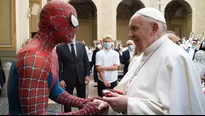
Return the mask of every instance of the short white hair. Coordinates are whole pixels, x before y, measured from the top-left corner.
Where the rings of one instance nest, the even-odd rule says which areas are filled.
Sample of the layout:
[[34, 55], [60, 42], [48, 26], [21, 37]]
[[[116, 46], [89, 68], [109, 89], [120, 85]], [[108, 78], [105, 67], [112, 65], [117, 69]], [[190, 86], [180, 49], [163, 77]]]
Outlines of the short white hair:
[[126, 43], [126, 44], [130, 43], [134, 44], [133, 40], [128, 40]]

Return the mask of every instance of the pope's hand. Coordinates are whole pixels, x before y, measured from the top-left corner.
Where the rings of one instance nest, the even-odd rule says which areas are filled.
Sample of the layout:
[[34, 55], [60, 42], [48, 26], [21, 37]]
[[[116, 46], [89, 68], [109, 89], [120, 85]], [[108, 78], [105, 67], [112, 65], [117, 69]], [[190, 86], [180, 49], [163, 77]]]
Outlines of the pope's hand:
[[121, 95], [116, 93], [112, 93], [112, 96], [110, 97], [105, 97], [104, 95], [103, 99], [105, 102], [109, 102], [108, 103], [112, 108], [115, 112], [126, 112], [127, 110], [128, 97], [124, 95]]

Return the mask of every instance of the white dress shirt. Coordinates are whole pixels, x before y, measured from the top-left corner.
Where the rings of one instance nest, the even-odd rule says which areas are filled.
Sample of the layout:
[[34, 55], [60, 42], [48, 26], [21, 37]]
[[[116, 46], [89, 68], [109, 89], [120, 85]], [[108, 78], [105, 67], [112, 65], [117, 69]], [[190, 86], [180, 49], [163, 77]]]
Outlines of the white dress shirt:
[[76, 58], [77, 56], [76, 43], [77, 42], [72, 42], [74, 43], [69, 43], [67, 44], [69, 48], [69, 49], [71, 53], [71, 44], [74, 44], [74, 47]]

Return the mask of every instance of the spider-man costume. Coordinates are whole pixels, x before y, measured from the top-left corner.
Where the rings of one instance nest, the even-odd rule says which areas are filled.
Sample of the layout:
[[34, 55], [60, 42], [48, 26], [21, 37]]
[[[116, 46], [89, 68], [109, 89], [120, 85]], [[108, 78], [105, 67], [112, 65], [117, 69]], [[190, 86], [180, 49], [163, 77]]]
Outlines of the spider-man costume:
[[[54, 114], [65, 114], [77, 115], [75, 114], [85, 115], [96, 114], [100, 112], [97, 107], [99, 106], [91, 101], [95, 98], [84, 99], [73, 96], [68, 93], [58, 85], [59, 82], [57, 73], [58, 71], [57, 57], [55, 51], [52, 50], [58, 43], [67, 42], [67, 43], [71, 42], [75, 35], [78, 28], [78, 23], [76, 10], [69, 4], [59, 0], [52, 0], [45, 5], [40, 14], [39, 30], [35, 36], [20, 50], [12, 64], [10, 71], [8, 82], [8, 94], [9, 110], [9, 114], [22, 114], [31, 115]], [[63, 104], [70, 104], [71, 106], [80, 108], [80, 110], [65, 113], [57, 112], [47, 112], [48, 102], [49, 98], [58, 103]]]

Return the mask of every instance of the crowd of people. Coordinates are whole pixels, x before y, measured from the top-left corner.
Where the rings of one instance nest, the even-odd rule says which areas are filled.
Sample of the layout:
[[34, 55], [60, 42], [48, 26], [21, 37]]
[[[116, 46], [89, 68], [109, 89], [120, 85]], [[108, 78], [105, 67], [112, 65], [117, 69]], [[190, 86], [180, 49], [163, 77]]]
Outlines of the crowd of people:
[[[203, 50], [204, 42], [200, 43], [193, 38], [186, 41], [178, 38], [174, 32], [168, 31], [165, 18], [159, 10], [147, 7], [139, 10], [132, 16], [129, 22], [129, 39], [126, 44], [126, 48], [116, 48], [112, 36], [108, 35], [104, 36], [101, 42], [97, 42], [94, 50], [86, 45], [84, 41], [80, 42], [76, 40], [76, 33], [79, 28], [79, 24], [75, 8], [69, 4], [59, 0], [52, 0], [44, 6], [40, 14], [39, 30], [32, 39], [29, 40], [18, 53], [12, 64], [9, 75], [8, 84], [8, 92], [9, 114], [39, 115], [50, 114], [92, 115], [101, 114], [146, 115], [174, 115], [179, 114], [205, 115], [205, 97], [201, 86], [204, 75], [205, 54]], [[90, 73], [93, 73], [95, 82], [97, 82], [98, 92], [98, 96], [90, 98], [85, 98], [85, 89], [90, 79]], [[51, 112], [47, 111], [48, 101], [49, 98], [58, 103], [64, 105], [64, 112]], [[124, 65], [123, 77], [118, 84], [117, 77], [120, 64]], [[72, 112], [70, 106], [80, 108]], [[77, 96], [72, 95], [75, 87], [77, 91]], [[202, 47], [197, 48], [198, 44]], [[59, 7], [61, 8], [59, 13]], [[93, 66], [93, 72], [91, 71]]]

